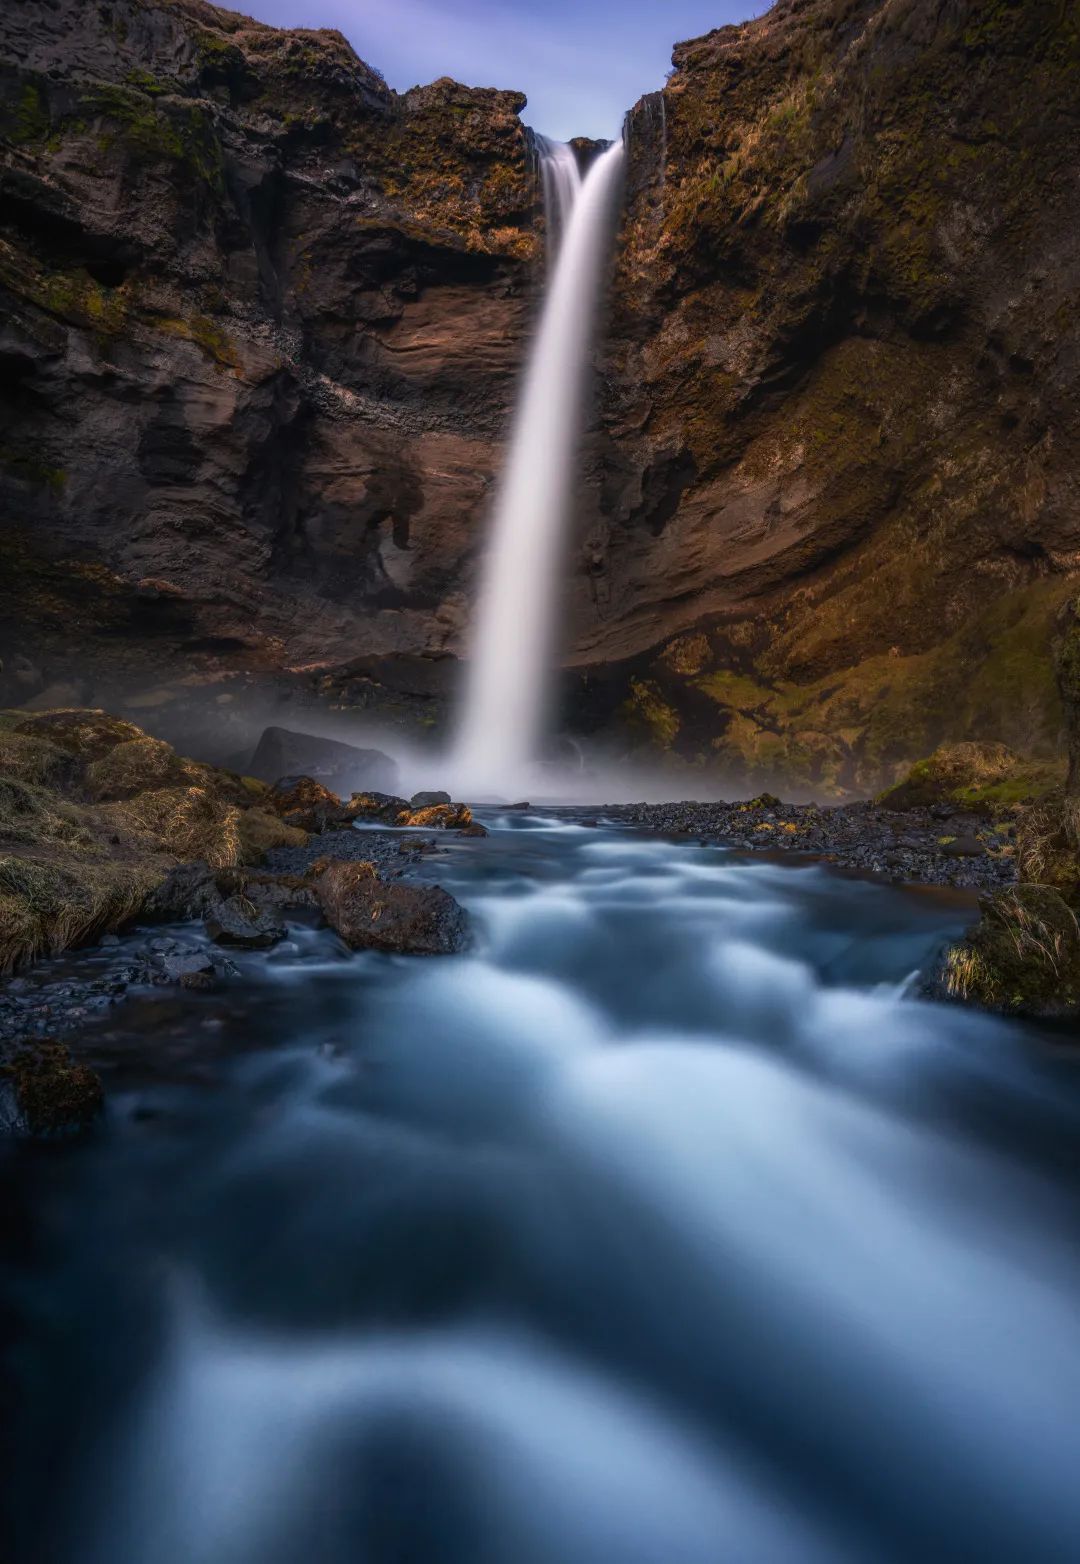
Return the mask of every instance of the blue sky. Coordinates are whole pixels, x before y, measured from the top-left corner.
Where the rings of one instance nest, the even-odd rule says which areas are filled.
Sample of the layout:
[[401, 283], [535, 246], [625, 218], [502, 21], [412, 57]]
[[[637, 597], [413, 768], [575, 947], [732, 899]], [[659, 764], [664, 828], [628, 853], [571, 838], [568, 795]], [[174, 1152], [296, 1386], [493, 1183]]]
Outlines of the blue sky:
[[766, 0], [230, 0], [235, 7], [275, 25], [339, 28], [367, 62], [378, 67], [392, 86], [400, 90], [447, 75], [470, 84], [522, 89], [530, 100], [522, 118], [540, 132], [563, 139], [578, 134], [609, 138], [617, 133], [623, 114], [642, 94], [663, 85], [673, 43], [767, 10]]

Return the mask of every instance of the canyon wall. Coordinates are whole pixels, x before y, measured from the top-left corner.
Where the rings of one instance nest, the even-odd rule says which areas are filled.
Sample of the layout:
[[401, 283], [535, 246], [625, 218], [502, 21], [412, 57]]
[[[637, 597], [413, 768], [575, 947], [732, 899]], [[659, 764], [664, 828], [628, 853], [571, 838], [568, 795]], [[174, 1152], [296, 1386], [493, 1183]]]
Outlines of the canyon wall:
[[[0, 497], [3, 519], [2, 615], [8, 700], [57, 679], [78, 685], [77, 697], [158, 710], [237, 692], [274, 674], [303, 685], [363, 658], [391, 667], [403, 658], [404, 719], [426, 720], [442, 654], [459, 638], [486, 495], [496, 468], [536, 280], [536, 184], [519, 93], [469, 90], [446, 80], [398, 96], [333, 32], [280, 31], [195, 0], [31, 0], [6, 8], [1, 22], [4, 155], [0, 186]], [[385, 697], [385, 686], [360, 671], [349, 685], [353, 699]]]
[[990, 737], [1045, 756], [1060, 750], [1062, 719], [1051, 654], [1063, 602], [1076, 591], [1080, 536], [1080, 11], [1051, 0], [787, 0], [758, 21], [677, 47], [669, 87], [638, 106], [629, 125], [634, 165], [591, 463], [592, 499], [576, 576], [576, 711], [581, 725], [633, 733], [642, 752], [674, 754], [748, 780], [874, 787], [943, 738]]
[[[1045, 757], [1061, 750], [1063, 714], [1051, 656], [1080, 570], [1080, 18], [1061, 0], [783, 0], [761, 19], [677, 47], [669, 85], [630, 114], [627, 200], [604, 348], [598, 353], [581, 505], [568, 564], [566, 710], [571, 728], [613, 751], [747, 785], [874, 789], [942, 738], [989, 737]], [[297, 699], [368, 712], [415, 733], [438, 730], [464, 638], [476, 556], [540, 277], [542, 238], [521, 95], [441, 83], [396, 95], [334, 33], [281, 32], [193, 0], [24, 1], [4, 11], [0, 209], [0, 485], [5, 699], [80, 679], [79, 699], [124, 700], [174, 738], [178, 714], [268, 683]]]

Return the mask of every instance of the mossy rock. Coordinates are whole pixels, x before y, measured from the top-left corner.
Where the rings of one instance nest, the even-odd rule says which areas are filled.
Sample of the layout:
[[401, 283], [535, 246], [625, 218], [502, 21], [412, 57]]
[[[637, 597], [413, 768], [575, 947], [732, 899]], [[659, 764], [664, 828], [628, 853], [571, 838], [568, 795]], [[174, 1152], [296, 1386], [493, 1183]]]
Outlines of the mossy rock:
[[1080, 925], [1074, 912], [1054, 888], [1042, 885], [1024, 884], [981, 898], [981, 919], [964, 941], [947, 951], [941, 975], [941, 985], [948, 996], [1007, 1014], [1044, 1018], [1080, 1014]]
[[134, 724], [111, 715], [100, 709], [72, 708], [39, 712], [21, 717], [14, 729], [20, 734], [45, 740], [89, 763], [99, 760], [120, 744], [148, 739], [146, 735]]
[[100, 1114], [103, 1102], [101, 1082], [92, 1069], [74, 1059], [66, 1047], [52, 1040], [44, 1040], [34, 1045], [21, 1048], [0, 1068], [0, 1110], [10, 1130], [36, 1137], [50, 1137], [72, 1133], [87, 1128]]
[[941, 746], [928, 757], [915, 763], [905, 779], [885, 791], [878, 800], [887, 808], [900, 811], [943, 804], [987, 814], [1044, 796], [1060, 779], [1059, 769], [1054, 764], [1025, 761], [1004, 744], [965, 742]]

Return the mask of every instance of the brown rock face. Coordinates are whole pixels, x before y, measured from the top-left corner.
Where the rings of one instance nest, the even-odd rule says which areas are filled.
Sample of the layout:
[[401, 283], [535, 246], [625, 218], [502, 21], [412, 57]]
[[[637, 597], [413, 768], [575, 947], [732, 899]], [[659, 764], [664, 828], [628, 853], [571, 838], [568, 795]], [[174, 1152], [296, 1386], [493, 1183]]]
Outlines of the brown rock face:
[[618, 733], [644, 751], [713, 765], [745, 782], [776, 776], [811, 787], [882, 786], [902, 759], [926, 753], [943, 739], [991, 738], [1038, 756], [1056, 750], [1062, 720], [1050, 659], [1057, 612], [1080, 562], [1080, 402], [1078, 189], [1065, 172], [1080, 152], [1075, 100], [1080, 34], [1075, 7], [956, 0], [781, 0], [762, 18], [677, 47], [669, 87], [638, 105], [631, 120], [628, 204], [591, 463], [592, 490], [574, 588], [577, 721]]
[[468, 940], [467, 914], [442, 887], [381, 882], [371, 863], [331, 862], [319, 875], [314, 885], [327, 921], [353, 949], [365, 948], [404, 954], [452, 954], [464, 948]]
[[[0, 16], [0, 496], [4, 536], [0, 656], [34, 649], [19, 678], [31, 688], [38, 659], [125, 690], [230, 671], [335, 668], [360, 655], [438, 658], [461, 624], [477, 525], [497, 456], [531, 299], [536, 184], [517, 93], [463, 88], [445, 80], [399, 97], [334, 32], [280, 31], [195, 0], [118, 0], [107, 6], [27, 0]], [[151, 718], [167, 730], [168, 690]]]

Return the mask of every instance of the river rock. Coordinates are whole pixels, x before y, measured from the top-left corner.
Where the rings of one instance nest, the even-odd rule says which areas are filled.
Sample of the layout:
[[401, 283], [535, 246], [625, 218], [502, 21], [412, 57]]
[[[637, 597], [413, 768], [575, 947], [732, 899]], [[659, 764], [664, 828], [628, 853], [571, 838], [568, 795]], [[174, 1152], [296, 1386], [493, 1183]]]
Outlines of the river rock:
[[390, 825], [397, 825], [412, 812], [409, 803], [403, 798], [377, 791], [354, 792], [342, 811], [349, 820], [384, 823]]
[[286, 931], [284, 925], [276, 921], [268, 912], [258, 908], [246, 898], [238, 895], [222, 900], [205, 918], [206, 932], [215, 943], [242, 948], [255, 949], [267, 948], [284, 938]]
[[340, 797], [310, 775], [290, 775], [281, 777], [275, 782], [267, 798], [267, 805], [289, 825], [316, 834], [342, 818], [342, 803]]
[[443, 804], [448, 805], [452, 803], [451, 795], [443, 791], [432, 790], [422, 791], [413, 794], [408, 803], [414, 808], [421, 808], [429, 806]]
[[101, 1082], [93, 1070], [75, 1059], [64, 1045], [50, 1038], [20, 1047], [7, 1058], [0, 1072], [0, 1128], [14, 1134], [47, 1137], [73, 1133], [89, 1126], [99, 1115], [103, 1101]]
[[352, 948], [407, 954], [451, 954], [466, 948], [469, 936], [468, 916], [452, 896], [440, 887], [385, 882], [379, 879], [372, 863], [338, 862], [329, 863], [319, 874], [315, 884], [326, 920]]
[[397, 822], [401, 826], [416, 827], [428, 829], [452, 829], [469, 827], [472, 822], [471, 810], [465, 804], [439, 803], [405, 813]]
[[979, 857], [985, 855], [987, 851], [985, 844], [977, 837], [969, 835], [962, 835], [942, 844], [941, 849], [944, 855], [950, 857]]
[[379, 750], [362, 748], [337, 740], [320, 737], [275, 726], [265, 729], [251, 759], [249, 770], [255, 778], [273, 783], [285, 777], [312, 779], [343, 794], [364, 788], [389, 789], [397, 782], [398, 770], [395, 762]]

